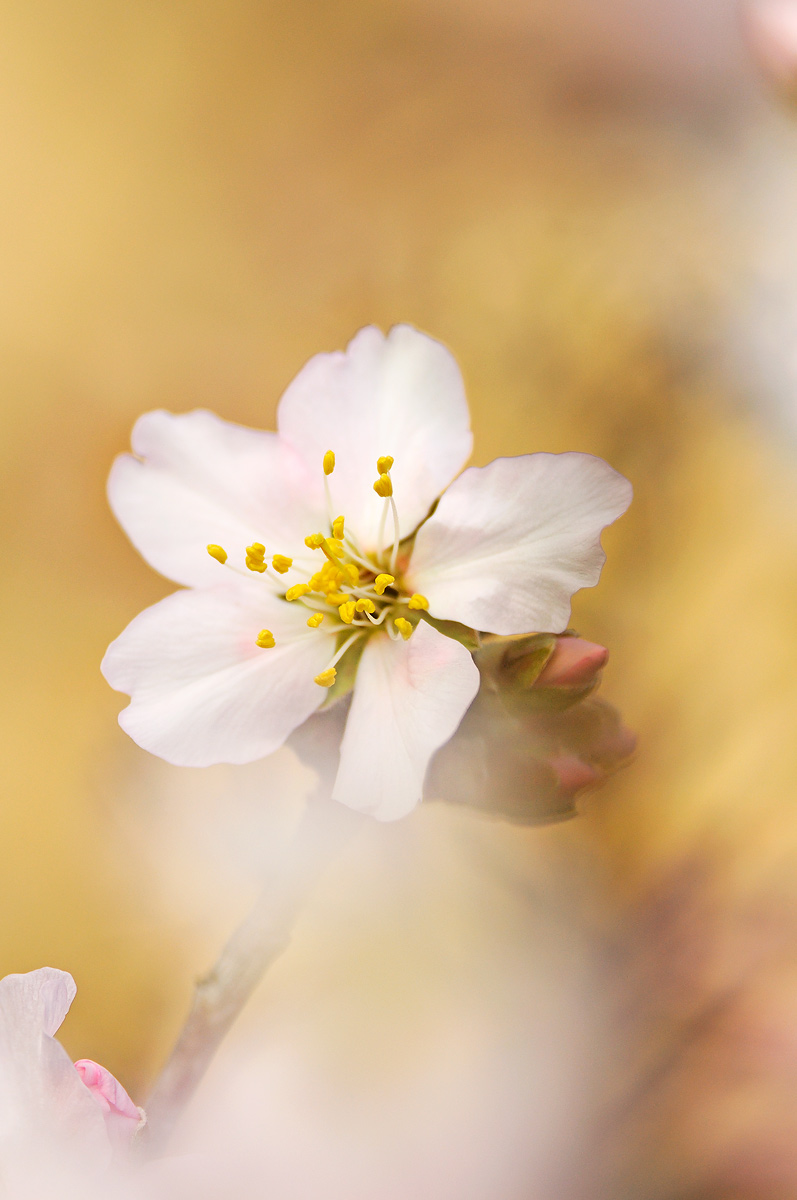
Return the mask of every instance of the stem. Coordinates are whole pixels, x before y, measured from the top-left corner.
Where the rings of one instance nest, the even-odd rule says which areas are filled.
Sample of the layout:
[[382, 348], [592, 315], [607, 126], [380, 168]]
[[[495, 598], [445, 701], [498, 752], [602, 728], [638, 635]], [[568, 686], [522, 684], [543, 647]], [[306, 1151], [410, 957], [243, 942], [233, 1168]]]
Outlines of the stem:
[[147, 1101], [146, 1145], [148, 1154], [162, 1150], [207, 1070], [217, 1050], [263, 976], [287, 946], [303, 903], [326, 866], [360, 823], [360, 815], [329, 799], [310, 801], [282, 866], [266, 885], [251, 912], [229, 939], [212, 969], [196, 985], [192, 1007], [171, 1054]]

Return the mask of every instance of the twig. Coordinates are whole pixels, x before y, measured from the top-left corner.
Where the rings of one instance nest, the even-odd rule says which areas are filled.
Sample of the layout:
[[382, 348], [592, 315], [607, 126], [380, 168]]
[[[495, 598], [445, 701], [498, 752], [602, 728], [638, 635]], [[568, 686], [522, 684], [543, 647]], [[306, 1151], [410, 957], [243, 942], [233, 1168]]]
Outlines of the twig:
[[285, 862], [263, 890], [252, 911], [227, 942], [212, 970], [197, 983], [191, 1010], [169, 1058], [146, 1103], [147, 1123], [142, 1140], [148, 1154], [163, 1149], [223, 1040], [263, 976], [288, 945], [298, 914], [317, 879], [363, 818], [331, 800], [309, 803]]

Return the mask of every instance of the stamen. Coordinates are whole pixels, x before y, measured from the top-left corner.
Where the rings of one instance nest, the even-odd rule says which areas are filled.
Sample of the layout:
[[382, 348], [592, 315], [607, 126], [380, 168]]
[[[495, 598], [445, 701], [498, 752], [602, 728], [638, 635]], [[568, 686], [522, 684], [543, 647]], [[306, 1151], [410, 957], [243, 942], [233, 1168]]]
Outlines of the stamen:
[[394, 532], [394, 540], [391, 558], [391, 572], [395, 572], [396, 568], [400, 538], [399, 526], [399, 522], [396, 504], [391, 493], [389, 500], [393, 516]]
[[267, 565], [264, 560], [265, 552], [265, 546], [260, 543], [254, 543], [246, 548], [246, 557], [245, 564], [248, 569], [261, 573], [265, 572]]
[[288, 589], [285, 596], [286, 600], [291, 601], [298, 599], [310, 593], [311, 589], [308, 584], [297, 584]]
[[335, 454], [331, 449], [325, 452], [323, 459], [323, 468], [325, 476], [328, 476], [332, 474], [335, 468]]
[[382, 456], [377, 459], [377, 470], [380, 475], [388, 473], [394, 464], [394, 457], [387, 455], [389, 456]]
[[324, 620], [324, 612], [316, 612], [307, 619], [307, 625], [311, 628], [318, 628]]
[[401, 617], [399, 617], [394, 619], [394, 624], [404, 640], [408, 640], [412, 635], [414, 627], [409, 621]]
[[262, 648], [273, 648], [275, 645], [275, 640], [271, 631], [267, 629], [263, 629], [258, 633], [256, 640], [257, 645]]
[[228, 556], [226, 551], [220, 545], [214, 544], [210, 544], [206, 547], [209, 555], [221, 564], [225, 564]]
[[379, 563], [382, 558], [384, 539], [384, 535], [387, 513], [389, 506], [387, 500], [383, 506], [378, 531], [376, 557]]
[[387, 498], [393, 495], [393, 487], [391, 477], [386, 473], [381, 473], [378, 479], [374, 482], [373, 487], [374, 491], [381, 497]]
[[377, 626], [382, 624], [390, 613], [392, 609], [386, 607], [381, 610], [378, 617], [373, 617], [370, 613], [366, 612], [366, 616], [371, 625]]
[[351, 624], [353, 620], [356, 609], [356, 601], [349, 600], [339, 606], [338, 615], [344, 623]]
[[330, 562], [339, 569], [342, 567], [339, 556], [343, 553], [343, 547], [341, 542], [335, 539], [328, 539], [320, 532], [315, 534], [309, 535], [305, 538], [305, 545], [311, 549], [321, 549]]
[[351, 594], [342, 592], [333, 592], [328, 594], [327, 599], [330, 604], [337, 606], [343, 605], [351, 600]]
[[418, 611], [422, 610], [425, 611], [429, 609], [429, 602], [427, 598], [421, 594], [415, 593], [410, 598], [408, 602], [408, 609]]
[[364, 612], [369, 614], [375, 612], [376, 608], [375, 604], [369, 598], [360, 598], [355, 603], [355, 610], [360, 613]]
[[286, 574], [293, 564], [293, 558], [279, 554], [277, 554], [272, 557], [272, 566], [275, 571], [281, 574]]
[[340, 540], [344, 539], [344, 516], [341, 515], [332, 522], [332, 534], [335, 539]]
[[314, 682], [320, 686], [325, 687], [330, 687], [334, 683], [336, 675], [335, 665], [340, 659], [352, 643], [362, 636], [359, 632], [355, 632], [343, 642], [331, 660], [327, 668], [314, 678]]
[[383, 595], [386, 588], [395, 582], [395, 578], [392, 574], [382, 573], [376, 576], [373, 586], [375, 591], [379, 596]]

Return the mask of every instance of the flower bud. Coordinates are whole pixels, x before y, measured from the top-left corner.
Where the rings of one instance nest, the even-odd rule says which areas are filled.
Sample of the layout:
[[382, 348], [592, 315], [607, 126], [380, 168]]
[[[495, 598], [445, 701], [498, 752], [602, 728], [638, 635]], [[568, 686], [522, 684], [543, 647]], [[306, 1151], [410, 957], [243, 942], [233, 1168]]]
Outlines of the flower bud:
[[571, 687], [582, 688], [594, 682], [597, 675], [604, 667], [609, 657], [609, 652], [605, 647], [578, 637], [558, 637], [554, 649], [537, 678], [534, 686], [539, 688], [554, 687]]

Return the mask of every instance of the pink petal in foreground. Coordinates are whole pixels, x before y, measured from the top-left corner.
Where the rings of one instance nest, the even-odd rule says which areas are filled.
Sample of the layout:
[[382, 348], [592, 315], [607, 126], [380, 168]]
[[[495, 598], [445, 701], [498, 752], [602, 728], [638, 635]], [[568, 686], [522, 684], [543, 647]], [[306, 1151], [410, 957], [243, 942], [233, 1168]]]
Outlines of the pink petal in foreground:
[[126, 1147], [141, 1124], [143, 1119], [142, 1111], [135, 1105], [123, 1087], [108, 1070], [92, 1060], [84, 1059], [75, 1062], [75, 1068], [86, 1086], [102, 1110], [109, 1138], [115, 1147]]

